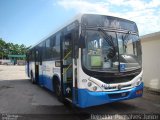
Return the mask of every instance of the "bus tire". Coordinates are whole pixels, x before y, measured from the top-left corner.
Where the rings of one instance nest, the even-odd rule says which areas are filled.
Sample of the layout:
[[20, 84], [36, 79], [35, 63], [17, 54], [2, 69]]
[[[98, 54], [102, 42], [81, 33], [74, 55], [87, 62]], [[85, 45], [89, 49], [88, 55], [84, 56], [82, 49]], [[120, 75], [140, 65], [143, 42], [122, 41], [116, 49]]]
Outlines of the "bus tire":
[[64, 99], [62, 94], [61, 87], [59, 80], [55, 79], [57, 80], [54, 80], [54, 88], [55, 94], [58, 99], [60, 102], [64, 102]]
[[31, 74], [31, 80], [32, 84], [35, 84], [35, 80], [34, 79], [32, 71]]

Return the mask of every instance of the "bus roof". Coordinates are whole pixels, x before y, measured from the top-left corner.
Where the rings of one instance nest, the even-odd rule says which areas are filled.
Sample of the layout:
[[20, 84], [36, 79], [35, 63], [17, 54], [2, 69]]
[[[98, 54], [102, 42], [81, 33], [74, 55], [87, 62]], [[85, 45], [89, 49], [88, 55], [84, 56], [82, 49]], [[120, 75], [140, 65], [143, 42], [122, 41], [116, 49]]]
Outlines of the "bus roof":
[[30, 48], [31, 50], [33, 48], [48, 38], [52, 35], [59, 31], [68, 25], [76, 20], [80, 20], [80, 19], [83, 14], [79, 14], [77, 15], [71, 19], [69, 21], [65, 22], [66, 23], [62, 25], [56, 29], [51, 32], [50, 34], [43, 38], [37, 43]]
[[42, 38], [39, 42], [32, 46], [30, 49], [32, 49], [39, 44], [54, 34], [62, 29], [76, 20], [78, 20], [80, 22], [81, 21], [81, 17], [84, 15], [94, 15], [107, 16], [114, 17], [120, 19], [126, 20], [126, 21], [135, 23], [135, 22], [122, 18], [121, 18], [114, 16], [107, 15], [103, 14], [93, 13], [80, 13], [78, 14], [74, 17], [61, 26], [54, 30], [48, 35], [47, 36]]

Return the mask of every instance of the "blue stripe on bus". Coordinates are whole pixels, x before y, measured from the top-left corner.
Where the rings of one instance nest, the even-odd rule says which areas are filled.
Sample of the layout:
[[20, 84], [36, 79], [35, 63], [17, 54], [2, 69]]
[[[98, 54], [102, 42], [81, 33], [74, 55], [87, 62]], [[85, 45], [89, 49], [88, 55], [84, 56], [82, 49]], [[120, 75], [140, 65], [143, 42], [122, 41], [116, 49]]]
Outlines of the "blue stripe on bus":
[[49, 76], [43, 75], [39, 75], [39, 80], [38, 84], [41, 86], [43, 86], [48, 89], [52, 91], [54, 91], [53, 86], [52, 80]]
[[[139, 90], [143, 90], [143, 83], [137, 87], [127, 90], [116, 91], [112, 92], [95, 92], [89, 91], [85, 89], [78, 89], [78, 106], [82, 108], [98, 105], [105, 104], [105, 103], [109, 103], [119, 101], [131, 99], [138, 97], [141, 97], [142, 95], [143, 94], [139, 95], [136, 95], [136, 91]], [[124, 97], [122, 97], [118, 96], [117, 99], [115, 95], [121, 95], [121, 93], [124, 93], [129, 94]], [[108, 97], [110, 96], [113, 95], [113, 98]]]

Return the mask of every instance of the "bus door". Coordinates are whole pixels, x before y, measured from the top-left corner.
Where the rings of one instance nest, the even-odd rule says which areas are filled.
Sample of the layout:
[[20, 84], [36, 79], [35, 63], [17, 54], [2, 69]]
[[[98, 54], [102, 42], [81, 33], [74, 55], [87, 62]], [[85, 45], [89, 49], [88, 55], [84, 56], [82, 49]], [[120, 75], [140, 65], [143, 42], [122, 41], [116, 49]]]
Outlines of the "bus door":
[[65, 35], [61, 38], [63, 38], [61, 42], [61, 82], [62, 92], [64, 96], [64, 98], [70, 101], [72, 101], [72, 96], [73, 80], [73, 61], [72, 57], [73, 45], [72, 33], [69, 33]]
[[38, 83], [39, 81], [39, 51], [37, 49], [35, 52], [35, 83]]

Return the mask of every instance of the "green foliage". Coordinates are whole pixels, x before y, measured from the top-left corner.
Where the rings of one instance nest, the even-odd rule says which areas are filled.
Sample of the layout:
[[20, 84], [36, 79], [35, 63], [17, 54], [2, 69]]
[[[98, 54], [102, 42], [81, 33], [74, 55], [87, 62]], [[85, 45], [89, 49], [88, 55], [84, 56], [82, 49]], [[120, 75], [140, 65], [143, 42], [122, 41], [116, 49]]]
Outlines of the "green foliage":
[[6, 43], [1, 37], [0, 39], [0, 59], [2, 59], [6, 58], [4, 59], [8, 58], [8, 54], [10, 54], [21, 55], [26, 54], [27, 50], [31, 47], [26, 47], [26, 46], [22, 44], [22, 45], [15, 44], [11, 43]]

